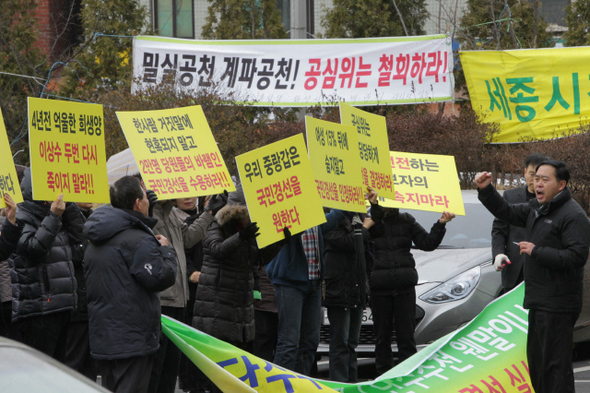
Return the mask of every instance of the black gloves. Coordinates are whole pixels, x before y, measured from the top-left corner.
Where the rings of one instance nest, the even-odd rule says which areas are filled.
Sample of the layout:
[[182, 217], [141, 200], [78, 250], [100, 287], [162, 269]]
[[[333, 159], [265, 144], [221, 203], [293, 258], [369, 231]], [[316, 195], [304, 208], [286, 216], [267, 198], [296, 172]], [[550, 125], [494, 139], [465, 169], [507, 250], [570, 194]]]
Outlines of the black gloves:
[[284, 227], [283, 231], [285, 239], [285, 242], [289, 242], [290, 239], [292, 235], [289, 229], [289, 227]]
[[146, 190], [146, 195], [149, 202], [149, 205], [148, 216], [151, 217], [153, 216], [153, 210], [158, 198], [156, 194], [153, 190]]
[[205, 211], [211, 211], [211, 213], [214, 217], [217, 213], [217, 212], [227, 204], [227, 196], [224, 192], [224, 194], [214, 195], [210, 198], [208, 203], [205, 207]]
[[259, 227], [258, 227], [256, 222], [252, 222], [249, 224], [239, 232], [239, 238], [244, 241], [245, 241], [256, 238], [260, 233], [258, 233]]

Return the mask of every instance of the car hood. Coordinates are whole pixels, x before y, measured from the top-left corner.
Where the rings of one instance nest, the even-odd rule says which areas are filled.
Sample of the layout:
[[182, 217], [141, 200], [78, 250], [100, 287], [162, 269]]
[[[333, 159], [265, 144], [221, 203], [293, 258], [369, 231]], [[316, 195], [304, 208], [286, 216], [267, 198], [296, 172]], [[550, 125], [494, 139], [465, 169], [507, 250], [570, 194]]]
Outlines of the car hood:
[[411, 250], [415, 260], [419, 278], [419, 284], [430, 282], [443, 282], [469, 269], [491, 260], [491, 247], [484, 248], [470, 248], [466, 249], [448, 248], [439, 248], [431, 252], [426, 252], [419, 250]]

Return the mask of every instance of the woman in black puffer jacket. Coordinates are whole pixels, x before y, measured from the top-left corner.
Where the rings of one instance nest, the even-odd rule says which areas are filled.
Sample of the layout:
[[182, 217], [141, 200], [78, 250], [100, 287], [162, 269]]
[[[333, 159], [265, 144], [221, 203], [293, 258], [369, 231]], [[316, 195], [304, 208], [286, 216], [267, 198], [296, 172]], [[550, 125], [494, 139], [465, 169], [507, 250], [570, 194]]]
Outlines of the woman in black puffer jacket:
[[415, 324], [415, 305], [416, 301], [415, 288], [418, 278], [414, 259], [410, 251], [413, 243], [421, 250], [431, 251], [437, 248], [441, 242], [446, 231], [445, 224], [454, 218], [454, 214], [445, 211], [440, 219], [435, 223], [429, 234], [409, 213], [400, 213], [398, 209], [387, 208], [381, 221], [373, 215], [376, 222], [369, 229], [370, 238], [374, 245], [375, 260], [369, 280], [370, 294], [370, 306], [372, 310], [376, 337], [376, 345], [375, 354], [377, 371], [380, 376], [394, 366], [391, 348], [391, 333], [394, 322], [397, 339], [399, 363], [416, 353], [416, 346], [414, 336]]
[[[253, 268], [256, 264], [258, 251], [255, 240], [258, 229], [255, 222], [251, 224], [246, 204], [235, 202], [237, 191], [229, 195], [228, 204], [217, 213], [214, 221], [211, 225], [203, 242], [204, 255], [194, 308], [193, 326], [206, 333], [246, 350], [250, 350], [255, 333], [253, 298], [254, 281]], [[238, 199], [243, 200], [243, 193]]]

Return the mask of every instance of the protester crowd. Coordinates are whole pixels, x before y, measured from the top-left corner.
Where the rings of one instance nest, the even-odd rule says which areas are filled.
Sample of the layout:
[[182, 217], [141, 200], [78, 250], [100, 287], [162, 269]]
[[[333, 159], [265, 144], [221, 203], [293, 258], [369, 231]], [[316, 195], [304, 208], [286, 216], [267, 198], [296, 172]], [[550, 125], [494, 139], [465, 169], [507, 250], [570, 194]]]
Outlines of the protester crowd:
[[[412, 244], [425, 251], [437, 249], [445, 234], [445, 226], [455, 215], [446, 211], [428, 232], [410, 214], [378, 205], [377, 192], [369, 187], [366, 196], [370, 206], [366, 214], [337, 210], [325, 211], [326, 223], [293, 235], [287, 226], [282, 240], [264, 248], [257, 248], [258, 225], [251, 220], [240, 184], [236, 191], [207, 197], [159, 201], [137, 176], [124, 176], [110, 187], [110, 204], [93, 209], [90, 204], [64, 202], [61, 195], [54, 201], [33, 201], [30, 169], [26, 169], [21, 184], [24, 201], [17, 206], [6, 193], [0, 238], [0, 266], [1, 334], [34, 347], [94, 380], [100, 375], [104, 386], [114, 392], [174, 392], [178, 378], [181, 390], [193, 392], [220, 391], [162, 332], [160, 318], [164, 314], [292, 371], [310, 376], [319, 344], [322, 306], [326, 307], [330, 324], [329, 379], [342, 382], [357, 382], [357, 347], [364, 308], [369, 304], [374, 316], [376, 369], [380, 375], [394, 366], [390, 334], [395, 327], [400, 362], [417, 352], [414, 338], [417, 273], [411, 251]], [[497, 270], [503, 270], [504, 284], [509, 290], [522, 278], [527, 284], [524, 306], [534, 315], [528, 344], [530, 372], [537, 392], [542, 384], [563, 385], [569, 378], [567, 356], [573, 326], [581, 307], [581, 278], [590, 240], [590, 224], [566, 187], [569, 176], [564, 164], [537, 155], [526, 162], [527, 189], [511, 205], [494, 192], [486, 171], [475, 178], [483, 204], [499, 218], [494, 225], [494, 256]], [[547, 355], [548, 340], [559, 340], [561, 365], [555, 375]], [[514, 236], [519, 238], [518, 252], [511, 251]], [[510, 203], [511, 193], [503, 194]]]

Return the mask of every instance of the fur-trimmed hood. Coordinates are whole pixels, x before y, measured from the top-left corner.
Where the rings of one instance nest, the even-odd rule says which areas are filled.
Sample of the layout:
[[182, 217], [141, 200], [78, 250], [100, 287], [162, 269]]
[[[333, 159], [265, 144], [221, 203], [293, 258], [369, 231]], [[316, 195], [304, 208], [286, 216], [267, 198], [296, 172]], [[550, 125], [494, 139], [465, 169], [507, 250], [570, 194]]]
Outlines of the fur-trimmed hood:
[[233, 205], [228, 204], [219, 210], [215, 217], [215, 218], [221, 227], [233, 220], [242, 220], [249, 217], [249, 213], [246, 206], [237, 204]]

